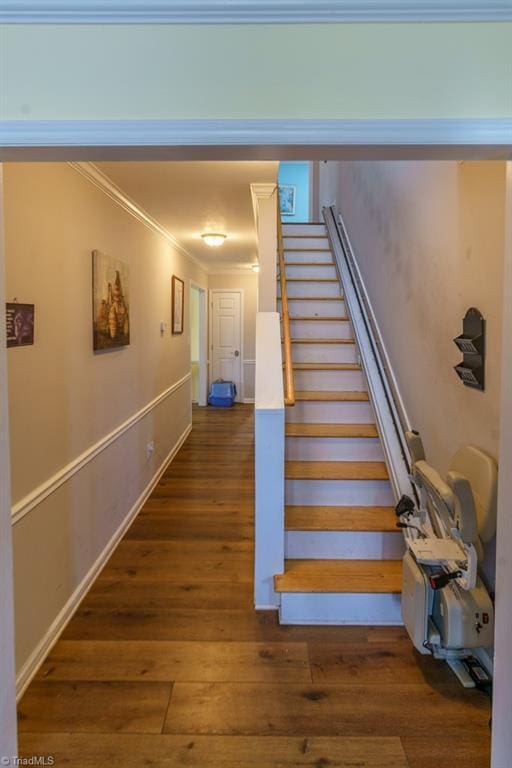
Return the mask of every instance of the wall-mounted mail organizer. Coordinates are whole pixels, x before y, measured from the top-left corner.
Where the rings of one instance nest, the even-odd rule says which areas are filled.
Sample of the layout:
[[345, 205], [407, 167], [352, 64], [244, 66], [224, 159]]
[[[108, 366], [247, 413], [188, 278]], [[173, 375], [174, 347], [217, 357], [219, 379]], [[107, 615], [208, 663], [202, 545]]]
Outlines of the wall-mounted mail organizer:
[[463, 361], [455, 367], [456, 373], [465, 385], [483, 391], [485, 387], [485, 320], [477, 308], [469, 308], [463, 320], [463, 333], [453, 340], [463, 355]]

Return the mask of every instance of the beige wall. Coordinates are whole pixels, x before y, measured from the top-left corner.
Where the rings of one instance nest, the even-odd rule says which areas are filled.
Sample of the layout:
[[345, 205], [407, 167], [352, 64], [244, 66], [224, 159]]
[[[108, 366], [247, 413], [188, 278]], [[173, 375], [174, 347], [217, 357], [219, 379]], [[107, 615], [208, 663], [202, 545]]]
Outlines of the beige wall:
[[[499, 437], [500, 373], [504, 241], [505, 162], [480, 162], [366, 163], [339, 163], [337, 201], [345, 221], [410, 419], [423, 436], [429, 460], [445, 472], [452, 454], [463, 445], [474, 443], [497, 458]], [[463, 386], [452, 369], [462, 359], [451, 339], [462, 333], [462, 317], [470, 306], [476, 306], [486, 318], [487, 336], [486, 391], [480, 392]]]
[[[190, 279], [206, 287], [206, 275], [178, 253], [173, 252], [165, 240], [138, 222], [72, 168], [64, 164], [24, 164], [5, 167], [7, 296], [36, 305], [36, 337], [35, 346], [8, 350], [13, 501], [17, 510], [28, 511], [14, 525], [15, 595], [18, 668], [24, 678], [52, 622], [62, 619], [69, 601], [192, 420], [189, 378], [174, 391], [167, 391], [190, 372], [190, 338], [188, 305], [185, 312], [185, 332], [179, 336], [159, 332], [161, 319], [170, 323], [171, 303], [170, 276], [175, 273], [185, 280], [187, 305]], [[91, 252], [94, 248], [130, 263], [131, 346], [94, 355], [91, 325]], [[78, 458], [165, 392], [163, 399], [87, 462], [66, 482], [30, 508], [30, 495]], [[154, 457], [146, 459], [146, 444], [154, 439]]]
[[17, 25], [0, 27], [0, 119], [40, 120], [93, 119], [287, 118], [413, 118], [512, 117], [510, 89], [512, 23], [427, 23], [346, 24], [258, 25]]
[[[337, 201], [344, 218], [411, 423], [422, 435], [429, 461], [444, 473], [454, 452], [466, 444], [476, 445], [498, 459], [499, 447], [502, 305], [505, 219], [505, 162], [428, 163], [352, 163], [341, 163], [333, 169], [337, 180]], [[462, 332], [462, 317], [470, 306], [476, 306], [486, 318], [486, 390], [482, 392], [464, 387], [452, 369], [462, 358], [451, 340]], [[492, 581], [494, 549], [491, 545], [487, 553], [486, 573]]]
[[255, 329], [258, 295], [258, 275], [252, 272], [246, 275], [208, 275], [208, 289], [242, 289], [244, 293], [243, 301], [244, 307], [243, 336], [243, 361], [242, 359], [244, 382], [242, 398], [252, 400], [254, 396], [255, 350]]

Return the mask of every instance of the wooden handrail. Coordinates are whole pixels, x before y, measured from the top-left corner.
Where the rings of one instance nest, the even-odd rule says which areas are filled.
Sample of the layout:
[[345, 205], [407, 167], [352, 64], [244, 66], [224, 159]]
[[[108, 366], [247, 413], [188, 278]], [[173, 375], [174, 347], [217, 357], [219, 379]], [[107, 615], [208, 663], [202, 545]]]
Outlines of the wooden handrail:
[[289, 312], [288, 305], [283, 240], [281, 216], [279, 201], [279, 194], [277, 194], [277, 239], [279, 270], [281, 294], [281, 310], [283, 334], [285, 377], [285, 395], [284, 399], [285, 405], [291, 406], [295, 405], [295, 391], [293, 370]]

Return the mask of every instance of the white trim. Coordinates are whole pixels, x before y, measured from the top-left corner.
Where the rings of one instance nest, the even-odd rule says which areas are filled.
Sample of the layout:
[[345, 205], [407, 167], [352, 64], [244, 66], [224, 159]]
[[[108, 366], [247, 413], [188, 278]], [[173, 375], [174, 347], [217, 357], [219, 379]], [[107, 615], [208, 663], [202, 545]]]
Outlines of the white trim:
[[[197, 290], [199, 294], [199, 360], [197, 361], [199, 368], [199, 396], [197, 404], [202, 407], [207, 406], [208, 388], [208, 303], [207, 289], [190, 279], [190, 290], [193, 289]], [[191, 339], [189, 333], [189, 341], [191, 346]]]
[[[412, 149], [410, 156], [418, 157], [417, 149], [446, 146], [451, 148], [512, 147], [512, 118], [444, 118], [440, 119], [410, 119], [326, 120], [298, 119], [266, 120], [57, 120], [0, 120], [0, 147], [9, 148], [2, 153], [8, 159], [26, 157], [26, 153], [14, 152], [15, 148], [37, 148], [42, 159], [62, 158], [58, 151], [52, 155], [48, 149], [76, 147], [82, 156], [86, 147], [153, 147], [161, 152], [156, 157], [171, 159], [170, 147], [269, 147], [264, 159], [293, 159], [283, 157], [282, 147], [294, 147], [298, 152], [303, 147], [319, 146], [323, 150], [316, 159], [325, 159], [326, 147], [388, 148], [401, 146]], [[180, 159], [184, 158], [183, 148], [179, 155]], [[258, 159], [263, 159], [259, 148]], [[460, 160], [460, 148], [456, 157]]]
[[227, 3], [214, 0], [116, 0], [10, 0], [3, 0], [0, 12], [0, 23], [53, 24], [65, 23], [112, 24], [136, 23], [141, 24], [172, 23], [176, 24], [305, 23], [399, 21], [507, 21], [512, 19], [512, 8], [509, 0], [364, 0], [293, 0], [233, 0]]
[[193, 429], [190, 423], [177, 441], [163, 462], [150, 482], [146, 487], [89, 571], [77, 587], [21, 669], [16, 679], [17, 701], [20, 699], [37, 672], [46, 657], [73, 616], [81, 601], [91, 586], [120, 540], [135, 518], [159, 481], [162, 475]]
[[245, 404], [254, 404], [255, 402], [255, 398], [248, 398], [244, 397], [242, 402]]
[[190, 372], [165, 390], [145, 406], [116, 428], [93, 445], [34, 490], [13, 505], [12, 510], [12, 525], [16, 524], [27, 514], [39, 505], [85, 466], [102, 452], [186, 382], [192, 378]]
[[[244, 299], [245, 289], [236, 287], [232, 288], [217, 288], [209, 289], [209, 335], [208, 339], [209, 353], [209, 364], [212, 356], [213, 344], [213, 293], [240, 293], [240, 353], [239, 357], [240, 365], [240, 391], [237, 393], [236, 402], [243, 402], [244, 382], [244, 359], [243, 355], [244, 351], [244, 332], [245, 320]], [[212, 371], [213, 363], [209, 367], [210, 385], [213, 380], [213, 375]]]
[[206, 265], [193, 255], [166, 229], [136, 202], [131, 198], [92, 162], [70, 162], [67, 164], [76, 170], [89, 181], [103, 192], [112, 200], [141, 223], [163, 238], [175, 249], [206, 272], [208, 272]]

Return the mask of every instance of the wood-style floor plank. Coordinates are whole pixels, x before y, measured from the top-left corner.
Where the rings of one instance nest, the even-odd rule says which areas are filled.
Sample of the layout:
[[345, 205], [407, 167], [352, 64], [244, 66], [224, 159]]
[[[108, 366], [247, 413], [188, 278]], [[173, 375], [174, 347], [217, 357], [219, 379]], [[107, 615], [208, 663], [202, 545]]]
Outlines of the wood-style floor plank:
[[18, 713], [18, 727], [21, 734], [28, 732], [87, 732], [160, 733], [169, 703], [172, 687], [171, 683], [149, 682], [51, 682], [38, 679], [32, 683], [23, 698]]
[[105, 681], [150, 681], [154, 682], [191, 681], [225, 681], [256, 682], [265, 680], [269, 682], [310, 682], [311, 676], [306, 643], [196, 642], [153, 641], [60, 641], [47, 658], [39, 674], [39, 679], [66, 681], [72, 680]]
[[[53, 755], [58, 765], [74, 768], [172, 768], [181, 765], [193, 768], [418, 768], [449, 767], [482, 768], [489, 753], [489, 702], [479, 694], [462, 689], [445, 666], [429, 657], [417, 658], [404, 627], [280, 626], [276, 611], [256, 612], [253, 606], [253, 532], [254, 464], [253, 409], [240, 404], [231, 409], [194, 408], [194, 429], [82, 603], [20, 703], [20, 755]], [[308, 398], [367, 399], [367, 393], [305, 393]]]
[[161, 735], [157, 736], [137, 735], [98, 734], [92, 739], [84, 734], [26, 734], [23, 739], [24, 755], [44, 754], [54, 756], [56, 766], [64, 765], [73, 768], [132, 768], [175, 768], [180, 765], [192, 768], [321, 768], [409, 768], [399, 739], [395, 737], [336, 737], [220, 736]]
[[412, 736], [432, 739], [435, 732], [433, 721], [439, 723], [439, 711], [443, 709], [442, 732], [446, 738], [465, 733], [485, 737], [487, 730], [485, 715], [488, 708], [488, 701], [483, 693], [463, 689], [458, 683], [435, 687], [417, 683], [405, 684], [398, 681], [392, 684], [369, 685], [343, 684], [280, 685], [231, 683], [176, 683], [164, 728], [167, 733], [290, 735]]

